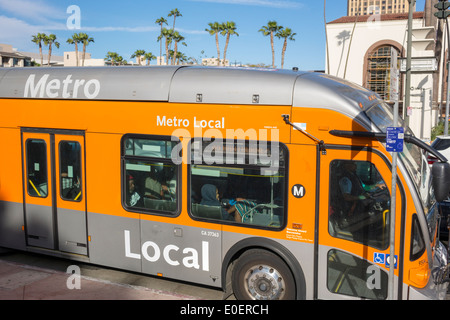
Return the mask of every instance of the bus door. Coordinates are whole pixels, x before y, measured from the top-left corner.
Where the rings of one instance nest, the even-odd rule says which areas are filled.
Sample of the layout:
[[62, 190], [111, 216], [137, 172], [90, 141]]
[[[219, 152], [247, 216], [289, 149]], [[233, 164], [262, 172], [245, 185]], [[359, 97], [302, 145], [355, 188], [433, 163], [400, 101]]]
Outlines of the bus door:
[[[337, 149], [327, 148], [327, 154], [321, 156], [320, 177], [320, 208], [318, 224], [319, 232], [318, 236], [316, 273], [317, 277], [317, 299], [386, 299], [388, 292], [389, 264], [391, 260], [389, 256], [390, 249], [389, 234], [391, 174], [390, 167], [380, 155], [369, 150]], [[399, 189], [397, 184], [396, 217], [396, 234], [399, 234], [400, 227], [402, 202]], [[400, 239], [396, 235], [395, 282], [398, 289], [398, 273], [400, 262], [397, 257], [401, 257], [399, 247]]]
[[22, 129], [22, 139], [25, 213], [25, 228], [28, 246], [42, 248], [87, 255], [86, 209], [85, 180], [85, 152], [84, 133], [79, 131]]

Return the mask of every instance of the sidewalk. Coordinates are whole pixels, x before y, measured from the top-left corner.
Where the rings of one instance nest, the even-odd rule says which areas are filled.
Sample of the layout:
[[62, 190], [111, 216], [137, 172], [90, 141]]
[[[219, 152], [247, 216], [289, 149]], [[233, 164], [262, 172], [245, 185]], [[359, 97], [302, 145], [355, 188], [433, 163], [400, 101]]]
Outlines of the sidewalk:
[[79, 279], [80, 289], [69, 289], [68, 284], [73, 286], [76, 282], [71, 274], [61, 272], [52, 270], [29, 266], [11, 262], [0, 261], [0, 300], [198, 300], [198, 298], [184, 295], [179, 295], [143, 287], [112, 283], [108, 281], [100, 280], [82, 276]]

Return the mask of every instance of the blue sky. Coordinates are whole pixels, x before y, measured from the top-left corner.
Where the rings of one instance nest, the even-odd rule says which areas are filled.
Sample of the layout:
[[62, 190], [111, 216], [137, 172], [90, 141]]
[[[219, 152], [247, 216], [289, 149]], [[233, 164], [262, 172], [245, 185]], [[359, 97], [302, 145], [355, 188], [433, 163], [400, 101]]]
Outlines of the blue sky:
[[[270, 20], [275, 20], [280, 25], [291, 28], [296, 34], [295, 41], [289, 41], [285, 61], [285, 68], [297, 67], [301, 70], [323, 70], [325, 62], [325, 42], [322, 0], [166, 0], [162, 1], [150, 0], [117, 1], [91, 0], [0, 0], [0, 43], [11, 44], [20, 51], [38, 52], [38, 48], [31, 40], [32, 35], [42, 31], [47, 34], [54, 33], [61, 44], [60, 49], [53, 50], [53, 54], [62, 55], [64, 51], [73, 51], [74, 47], [65, 42], [75, 32], [84, 32], [95, 39], [95, 43], [90, 44], [87, 51], [91, 53], [93, 58], [104, 58], [108, 51], [115, 51], [128, 60], [134, 51], [141, 49], [159, 56], [160, 45], [157, 41], [160, 28], [154, 23], [158, 18], [165, 17], [171, 26], [174, 19], [166, 17], [171, 10], [177, 8], [183, 15], [176, 20], [176, 28], [186, 39], [187, 47], [182, 46], [180, 50], [188, 56], [198, 59], [202, 57], [217, 57], [215, 38], [204, 31], [209, 22], [219, 22], [232, 21], [236, 23], [239, 36], [231, 38], [226, 57], [233, 63], [263, 63], [270, 66], [272, 58], [269, 37], [264, 37], [258, 30]], [[327, 22], [346, 15], [347, 0], [327, 0]], [[81, 10], [80, 30], [68, 30], [67, 21], [71, 14], [66, 11], [70, 5], [77, 5]], [[277, 38], [275, 42], [276, 58], [276, 65], [281, 66], [281, 57], [282, 41]], [[425, 0], [417, 0], [417, 11], [423, 10]], [[220, 43], [222, 54], [226, 38], [221, 36]]]

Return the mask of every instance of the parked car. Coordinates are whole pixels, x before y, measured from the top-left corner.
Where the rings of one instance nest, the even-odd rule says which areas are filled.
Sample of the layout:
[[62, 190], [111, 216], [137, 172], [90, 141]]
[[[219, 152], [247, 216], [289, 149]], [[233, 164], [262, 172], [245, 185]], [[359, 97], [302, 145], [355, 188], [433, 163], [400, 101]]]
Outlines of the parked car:
[[[450, 136], [438, 136], [433, 142], [431, 145], [433, 148], [437, 150], [450, 161]], [[431, 155], [429, 155], [428, 158], [428, 162], [431, 166], [438, 159]]]

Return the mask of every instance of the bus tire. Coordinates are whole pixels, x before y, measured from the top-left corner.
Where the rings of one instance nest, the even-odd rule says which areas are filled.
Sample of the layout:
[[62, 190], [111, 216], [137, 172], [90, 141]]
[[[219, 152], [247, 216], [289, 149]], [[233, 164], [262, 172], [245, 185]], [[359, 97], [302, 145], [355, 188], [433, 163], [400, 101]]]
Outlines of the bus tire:
[[246, 252], [238, 259], [233, 269], [232, 276], [232, 285], [235, 296], [238, 300], [294, 300], [296, 296], [295, 280], [289, 268], [281, 258], [273, 253], [262, 249], [254, 249]]

